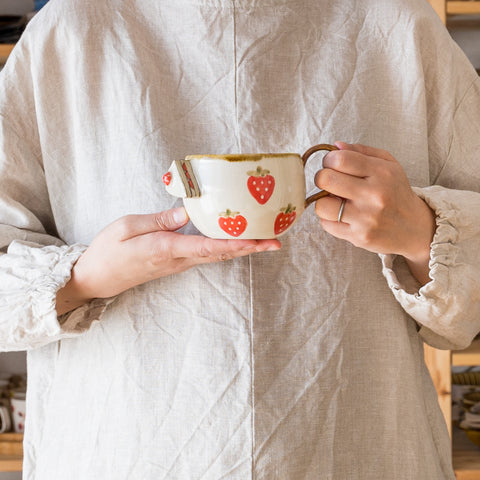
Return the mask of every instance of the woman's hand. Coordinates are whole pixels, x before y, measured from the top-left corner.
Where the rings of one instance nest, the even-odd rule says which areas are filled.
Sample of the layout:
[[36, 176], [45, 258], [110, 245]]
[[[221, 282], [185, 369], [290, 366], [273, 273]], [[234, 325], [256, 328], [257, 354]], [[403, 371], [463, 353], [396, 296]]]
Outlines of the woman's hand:
[[[325, 157], [323, 163], [324, 168], [316, 173], [315, 182], [318, 187], [333, 194], [316, 201], [316, 213], [320, 217], [323, 229], [336, 237], [347, 240], [354, 245], [376, 253], [395, 254], [404, 256], [413, 274], [422, 285], [430, 280], [428, 274], [429, 270], [430, 246], [435, 230], [435, 217], [433, 211], [413, 192], [402, 166], [386, 151], [362, 145], [354, 145], [338, 142], [334, 144], [341, 150], [329, 152]], [[346, 200], [340, 223], [338, 218], [342, 197]]]
[[262, 251], [280, 249], [280, 242], [276, 240], [215, 240], [201, 236], [185, 235], [175, 232], [189, 221], [184, 208], [177, 208], [155, 214], [131, 215], [120, 218], [108, 226], [95, 237], [91, 244], [74, 265], [70, 281], [57, 292], [57, 314], [61, 315], [81, 305], [94, 298], [108, 298], [148, 281], [180, 272], [199, 264], [222, 261]]

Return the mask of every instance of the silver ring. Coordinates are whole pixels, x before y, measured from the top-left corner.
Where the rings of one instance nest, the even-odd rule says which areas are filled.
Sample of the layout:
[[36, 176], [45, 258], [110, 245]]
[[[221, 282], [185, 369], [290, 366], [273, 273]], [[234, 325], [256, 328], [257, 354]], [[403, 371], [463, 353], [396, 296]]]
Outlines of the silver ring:
[[338, 214], [337, 221], [339, 223], [340, 223], [343, 215], [346, 202], [346, 200], [344, 197], [341, 202], [341, 203]]

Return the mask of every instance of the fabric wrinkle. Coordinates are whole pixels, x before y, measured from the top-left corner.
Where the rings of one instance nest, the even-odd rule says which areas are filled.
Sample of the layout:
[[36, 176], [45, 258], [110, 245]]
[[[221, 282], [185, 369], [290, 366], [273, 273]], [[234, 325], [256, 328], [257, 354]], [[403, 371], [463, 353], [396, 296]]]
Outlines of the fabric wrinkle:
[[[465, 346], [480, 328], [478, 268], [479, 214], [478, 141], [479, 79], [429, 8], [415, 0], [362, 0], [187, 0], [147, 2], [53, 0], [33, 18], [0, 75], [0, 221], [0, 272], [2, 349], [28, 349], [28, 414], [24, 445], [24, 480], [103, 478], [121, 480], [261, 480], [432, 479], [453, 480], [450, 442], [423, 357], [421, 342], [447, 348]], [[166, 193], [160, 180], [172, 161], [194, 153], [303, 152], [313, 144], [339, 140], [370, 145], [390, 151], [399, 160], [415, 190], [437, 214], [438, 228], [431, 246], [431, 281], [421, 288], [401, 257], [380, 256], [357, 248], [324, 232], [312, 206], [281, 240], [282, 250], [201, 266], [143, 284], [109, 299], [98, 299], [57, 318], [54, 293], [69, 280], [73, 264], [102, 229], [123, 215], [159, 212], [182, 203]], [[315, 192], [314, 177], [322, 162], [312, 158], [305, 169], [308, 192]], [[180, 233], [199, 234], [190, 223]]]
[[241, 371], [241, 368], [234, 377], [230, 381], [228, 385], [220, 392], [211, 405], [204, 413], [204, 414], [200, 419], [199, 417], [198, 423], [195, 427], [190, 436], [182, 447], [179, 448], [179, 453], [176, 458], [173, 459], [172, 464], [170, 468], [166, 473], [167, 476], [173, 469], [178, 458], [182, 453], [184, 449], [185, 445], [192, 441], [195, 435], [201, 430], [202, 424], [205, 420], [212, 412], [216, 403], [222, 400], [223, 397], [228, 390], [230, 385], [234, 383]]
[[[274, 423], [271, 431], [262, 442], [261, 444], [255, 447], [256, 455], [261, 455], [264, 450], [268, 445], [269, 442], [277, 431], [281, 424], [289, 417], [299, 401], [301, 400], [303, 396], [307, 394], [309, 389], [314, 385], [318, 378], [323, 373], [323, 368], [313, 373], [313, 374], [305, 385], [303, 389], [293, 400], [287, 407], [283, 407], [282, 416]], [[342, 388], [342, 382], [340, 381], [329, 393], [331, 400], [328, 404], [332, 407], [335, 407], [335, 400], [339, 392]], [[328, 366], [328, 359], [325, 367], [326, 369]], [[340, 367], [337, 363], [337, 368], [341, 368]], [[262, 399], [259, 399], [260, 404]]]

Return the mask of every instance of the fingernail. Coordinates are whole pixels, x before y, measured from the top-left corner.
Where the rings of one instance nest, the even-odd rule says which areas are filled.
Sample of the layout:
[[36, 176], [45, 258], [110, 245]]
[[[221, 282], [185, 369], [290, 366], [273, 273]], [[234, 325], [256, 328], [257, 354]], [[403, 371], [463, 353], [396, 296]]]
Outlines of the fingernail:
[[256, 251], [259, 252], [272, 251], [276, 251], [280, 249], [280, 247], [273, 245], [267, 247], [263, 246], [258, 246]]
[[176, 224], [183, 224], [187, 222], [188, 221], [188, 217], [185, 208], [181, 207], [173, 210], [173, 219]]

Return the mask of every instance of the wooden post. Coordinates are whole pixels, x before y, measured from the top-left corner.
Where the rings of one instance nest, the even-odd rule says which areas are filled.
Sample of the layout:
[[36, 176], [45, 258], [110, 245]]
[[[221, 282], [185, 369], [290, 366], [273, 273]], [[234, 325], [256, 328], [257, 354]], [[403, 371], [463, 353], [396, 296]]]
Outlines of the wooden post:
[[446, 3], [447, 5], [447, 0], [428, 0], [429, 2], [440, 17], [443, 23], [446, 24], [447, 10]]
[[14, 46], [15, 45], [9, 44], [0, 44], [0, 64], [4, 64], [6, 61]]

